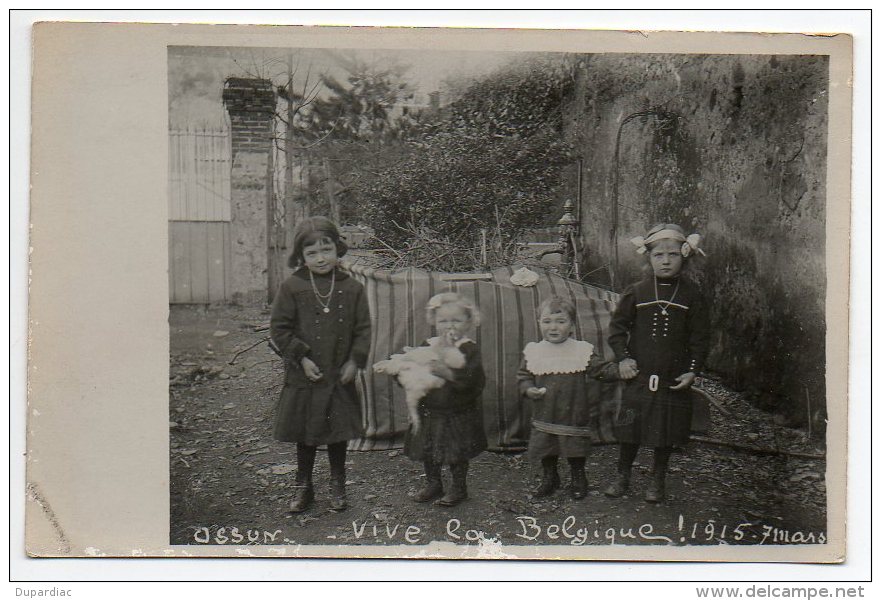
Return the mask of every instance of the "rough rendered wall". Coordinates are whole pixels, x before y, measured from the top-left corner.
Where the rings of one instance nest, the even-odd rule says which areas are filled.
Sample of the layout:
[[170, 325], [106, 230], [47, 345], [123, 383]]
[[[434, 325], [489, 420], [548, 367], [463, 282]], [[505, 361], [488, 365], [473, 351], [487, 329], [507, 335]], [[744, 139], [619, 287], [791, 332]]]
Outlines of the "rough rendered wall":
[[[825, 402], [825, 310], [825, 199], [828, 63], [825, 57], [787, 56], [615, 55], [586, 56], [578, 65], [576, 90], [566, 108], [566, 133], [584, 156], [582, 224], [588, 255], [583, 273], [598, 269], [592, 278], [599, 283], [610, 283], [609, 271], [602, 266], [615, 263], [613, 238], [618, 241], [619, 267], [613, 278], [616, 290], [640, 276], [641, 263], [628, 240], [658, 220], [679, 223], [688, 230], [702, 232], [709, 257], [692, 265], [691, 275], [702, 284], [712, 307], [713, 341], [709, 367], [737, 388], [753, 392], [758, 404], [787, 415], [796, 423], [806, 422], [809, 401], [819, 421]], [[614, 156], [620, 128], [618, 160]], [[617, 229], [614, 206], [617, 195]]]
[[271, 192], [270, 165], [270, 148], [275, 97], [271, 87], [267, 81], [248, 79], [229, 79], [224, 87], [223, 100], [229, 112], [232, 137], [231, 206], [231, 288], [233, 300], [240, 303], [265, 302], [268, 292], [269, 258], [267, 236], [267, 206]]
[[268, 152], [233, 151], [231, 183], [231, 243], [232, 248], [231, 283], [232, 297], [235, 302], [246, 304], [265, 300], [268, 283], [267, 279], [268, 265], [266, 209]]

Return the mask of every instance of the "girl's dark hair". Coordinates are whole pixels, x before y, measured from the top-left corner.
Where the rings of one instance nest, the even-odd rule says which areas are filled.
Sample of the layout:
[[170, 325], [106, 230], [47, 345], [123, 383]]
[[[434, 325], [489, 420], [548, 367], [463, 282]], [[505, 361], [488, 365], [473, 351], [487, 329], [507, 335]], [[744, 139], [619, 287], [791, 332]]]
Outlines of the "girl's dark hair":
[[314, 216], [299, 221], [294, 230], [292, 252], [288, 259], [288, 266], [293, 269], [300, 267], [304, 262], [303, 257], [303, 251], [304, 247], [326, 240], [334, 244], [339, 258], [346, 254], [348, 247], [342, 239], [336, 224], [328, 218], [321, 216]]
[[546, 309], [550, 314], [561, 313], [567, 314], [570, 320], [575, 324], [576, 318], [576, 311], [575, 307], [570, 301], [558, 296], [553, 296], [546, 299], [538, 306], [538, 312], [539, 318]]

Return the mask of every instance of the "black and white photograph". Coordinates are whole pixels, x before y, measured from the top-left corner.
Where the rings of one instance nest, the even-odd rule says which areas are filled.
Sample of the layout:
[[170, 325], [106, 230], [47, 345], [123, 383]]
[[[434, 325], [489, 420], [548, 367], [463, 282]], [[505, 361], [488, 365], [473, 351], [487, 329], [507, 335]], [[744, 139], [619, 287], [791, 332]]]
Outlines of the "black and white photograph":
[[826, 247], [830, 62], [824, 54], [755, 54], [611, 53], [172, 46], [168, 47], [168, 121], [170, 544], [175, 545], [297, 545], [301, 555], [381, 556], [362, 547], [404, 546], [404, 556], [518, 557], [507, 547], [532, 547], [546, 557], [594, 558], [592, 547], [825, 545], [828, 541]]
[[401, 566], [482, 579], [495, 570], [549, 570], [572, 579], [598, 567], [627, 579], [632, 566], [674, 567], [679, 578], [706, 567], [740, 578], [735, 562], [751, 561], [756, 575], [784, 563], [794, 573], [852, 561], [849, 504], [866, 490], [851, 432], [865, 426], [866, 397], [853, 394], [851, 291], [851, 146], [853, 39], [849, 34], [347, 27], [44, 22], [34, 25], [28, 297], [24, 539], [28, 556], [76, 559], [160, 558], [168, 574], [182, 575], [200, 557], [204, 566], [249, 564], [274, 572], [282, 562], [303, 578], [339, 578]]

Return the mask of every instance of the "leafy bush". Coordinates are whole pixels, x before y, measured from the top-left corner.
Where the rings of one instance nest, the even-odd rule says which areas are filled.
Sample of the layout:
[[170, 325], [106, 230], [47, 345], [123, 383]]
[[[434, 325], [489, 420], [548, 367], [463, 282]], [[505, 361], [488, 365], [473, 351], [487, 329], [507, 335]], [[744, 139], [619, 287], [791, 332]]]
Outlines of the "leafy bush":
[[552, 207], [556, 200], [563, 167], [572, 162], [572, 154], [562, 135], [562, 105], [573, 84], [573, 70], [568, 56], [549, 58], [539, 56], [501, 70], [468, 86], [461, 96], [434, 117], [408, 133], [409, 155], [378, 171], [361, 178], [354, 186], [361, 216], [383, 242], [395, 248], [403, 248], [413, 241], [415, 231], [431, 231], [439, 240], [473, 246], [484, 229], [490, 230], [499, 247], [520, 237], [526, 229], [553, 223]]

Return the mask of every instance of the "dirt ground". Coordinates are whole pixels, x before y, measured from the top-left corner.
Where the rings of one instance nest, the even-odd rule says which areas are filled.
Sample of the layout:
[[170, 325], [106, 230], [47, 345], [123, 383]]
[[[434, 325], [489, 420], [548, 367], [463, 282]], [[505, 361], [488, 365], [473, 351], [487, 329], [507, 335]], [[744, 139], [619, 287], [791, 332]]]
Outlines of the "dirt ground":
[[[271, 436], [273, 410], [281, 388], [282, 364], [262, 341], [269, 333], [254, 328], [268, 322], [268, 310], [258, 308], [173, 306], [171, 310], [170, 402], [171, 544], [275, 544], [422, 545], [435, 540], [469, 544], [494, 540], [506, 545], [717, 544], [778, 544], [825, 541], [826, 523], [825, 460], [756, 453], [697, 442], [671, 458], [667, 502], [653, 506], [641, 500], [651, 465], [651, 452], [642, 452], [636, 462], [631, 495], [609, 500], [599, 492], [614, 478], [617, 446], [597, 446], [588, 460], [589, 496], [576, 502], [562, 489], [549, 499], [533, 500], [529, 494], [539, 475], [522, 454], [484, 453], [473, 461], [469, 474], [469, 500], [454, 509], [417, 504], [406, 498], [422, 482], [422, 467], [396, 450], [348, 453], [348, 510], [336, 514], [328, 508], [328, 457], [320, 450], [315, 469], [316, 502], [305, 514], [288, 513], [296, 464], [294, 445], [274, 441]], [[736, 394], [709, 380], [706, 385], [721, 402], [712, 408], [712, 438], [753, 447], [824, 455], [823, 442], [781, 425], [779, 417], [757, 410]]]

